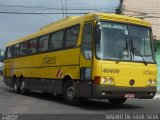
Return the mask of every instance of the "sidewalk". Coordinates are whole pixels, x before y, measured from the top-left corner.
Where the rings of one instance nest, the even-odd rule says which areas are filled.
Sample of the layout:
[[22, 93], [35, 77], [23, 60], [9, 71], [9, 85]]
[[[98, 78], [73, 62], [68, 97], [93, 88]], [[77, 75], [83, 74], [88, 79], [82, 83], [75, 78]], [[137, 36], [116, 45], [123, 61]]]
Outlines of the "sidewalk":
[[160, 94], [156, 94], [154, 98], [155, 99], [156, 99], [160, 100]]
[[160, 101], [160, 90], [157, 90], [157, 92], [154, 98], [155, 99], [159, 99]]

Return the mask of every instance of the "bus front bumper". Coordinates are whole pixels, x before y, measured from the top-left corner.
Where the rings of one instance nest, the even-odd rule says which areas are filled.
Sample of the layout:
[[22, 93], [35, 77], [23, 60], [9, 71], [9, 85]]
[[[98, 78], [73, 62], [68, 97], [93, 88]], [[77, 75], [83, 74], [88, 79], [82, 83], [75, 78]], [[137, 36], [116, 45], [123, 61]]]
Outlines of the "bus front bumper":
[[155, 86], [139, 87], [126, 87], [112, 86], [100, 85], [96, 85], [94, 84], [92, 88], [93, 88], [92, 91], [93, 89], [92, 93], [92, 97], [95, 99], [103, 99], [118, 98], [125, 98], [123, 97], [130, 98], [134, 98], [147, 99], [151, 99], [155, 96], [157, 89], [157, 87]]

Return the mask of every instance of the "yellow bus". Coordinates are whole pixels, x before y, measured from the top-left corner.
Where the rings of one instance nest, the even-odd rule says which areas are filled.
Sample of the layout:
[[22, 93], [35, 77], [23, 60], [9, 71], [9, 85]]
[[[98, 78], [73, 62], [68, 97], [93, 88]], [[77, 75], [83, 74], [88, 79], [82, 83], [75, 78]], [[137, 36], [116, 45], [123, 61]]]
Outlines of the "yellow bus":
[[24, 94], [31, 90], [41, 91], [45, 93], [51, 93], [61, 95], [63, 96], [66, 103], [72, 105], [77, 105], [83, 98], [98, 99], [108, 99], [111, 104], [122, 104], [129, 98], [152, 99], [156, 93], [157, 87], [157, 67], [155, 57], [155, 50], [151, 27], [149, 23], [144, 21], [144, 20], [127, 16], [110, 13], [90, 13], [82, 16], [71, 16], [42, 27], [37, 32], [17, 40], [9, 42], [6, 47], [6, 53], [4, 63], [4, 81], [8, 86], [12, 87], [16, 93]]

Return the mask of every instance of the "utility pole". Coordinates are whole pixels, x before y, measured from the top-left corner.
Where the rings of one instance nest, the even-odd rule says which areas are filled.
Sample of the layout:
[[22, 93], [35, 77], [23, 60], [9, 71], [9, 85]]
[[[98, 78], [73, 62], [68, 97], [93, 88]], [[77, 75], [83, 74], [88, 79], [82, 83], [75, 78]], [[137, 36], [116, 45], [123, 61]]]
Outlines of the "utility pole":
[[116, 14], [122, 14], [123, 12], [123, 4], [124, 0], [120, 0], [118, 8], [116, 10]]

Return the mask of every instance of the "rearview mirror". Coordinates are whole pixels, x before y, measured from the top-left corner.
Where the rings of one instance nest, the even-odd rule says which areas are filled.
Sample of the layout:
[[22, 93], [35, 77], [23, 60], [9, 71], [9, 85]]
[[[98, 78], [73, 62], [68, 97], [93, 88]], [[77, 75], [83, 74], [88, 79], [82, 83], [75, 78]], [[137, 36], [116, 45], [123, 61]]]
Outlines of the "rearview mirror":
[[96, 43], [99, 43], [101, 38], [101, 31], [100, 24], [101, 23], [97, 22], [95, 27], [94, 34], [94, 39]]
[[155, 52], [157, 52], [157, 40], [155, 39], [153, 39], [154, 49]]

